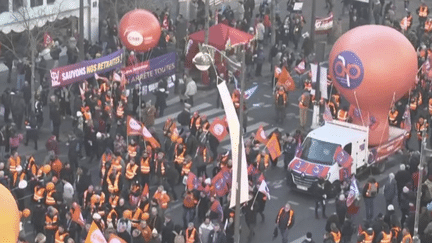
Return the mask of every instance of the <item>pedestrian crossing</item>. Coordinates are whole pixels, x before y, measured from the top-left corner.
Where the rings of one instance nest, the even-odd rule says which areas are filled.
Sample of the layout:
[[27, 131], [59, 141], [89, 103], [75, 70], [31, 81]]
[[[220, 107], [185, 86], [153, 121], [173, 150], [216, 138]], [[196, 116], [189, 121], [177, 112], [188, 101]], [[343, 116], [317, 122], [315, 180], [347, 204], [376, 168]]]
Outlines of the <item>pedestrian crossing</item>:
[[[198, 111], [201, 116], [206, 115], [210, 123], [217, 117], [221, 119], [225, 116], [225, 112], [223, 109], [214, 107], [212, 104], [205, 102], [197, 105], [191, 108], [191, 113]], [[284, 129], [263, 121], [257, 121], [253, 118], [248, 116], [247, 128], [246, 127], [247, 132], [244, 136], [246, 139], [251, 133], [256, 132], [259, 127], [262, 125], [266, 135], [268, 135], [276, 129], [283, 131]], [[168, 118], [176, 118], [181, 111], [180, 110], [173, 113], [165, 115], [165, 116], [155, 119], [155, 126], [163, 125]], [[230, 137], [226, 136], [220, 143], [219, 147], [225, 150], [231, 150]]]

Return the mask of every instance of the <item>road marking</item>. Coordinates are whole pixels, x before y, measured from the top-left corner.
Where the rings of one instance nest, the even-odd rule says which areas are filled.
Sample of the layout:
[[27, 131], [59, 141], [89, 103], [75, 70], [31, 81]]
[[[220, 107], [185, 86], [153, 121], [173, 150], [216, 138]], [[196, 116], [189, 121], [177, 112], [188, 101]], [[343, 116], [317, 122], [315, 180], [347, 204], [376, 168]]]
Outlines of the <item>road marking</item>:
[[299, 243], [303, 242], [306, 238], [306, 236], [303, 236], [291, 242], [292, 243]]
[[270, 104], [267, 104], [262, 107], [267, 108], [268, 108], [274, 105]]
[[178, 95], [177, 96], [171, 99], [170, 99], [166, 102], [167, 104], [167, 106], [171, 106], [172, 105], [180, 102], [180, 99]]
[[[268, 197], [275, 200], [278, 200], [279, 198], [275, 196], [270, 194], [269, 196], [271, 197]], [[270, 200], [271, 199], [269, 199], [269, 200]]]
[[221, 113], [222, 115], [224, 112], [225, 111], [217, 108], [213, 108], [213, 109], [205, 111], [206, 112], [202, 112], [201, 111], [200, 116], [205, 115], [209, 118], [211, 116], [215, 114]]
[[[182, 113], [179, 111], [156, 119], [155, 120], [155, 125], [161, 124], [165, 122], [168, 118], [177, 118], [178, 114]], [[204, 109], [212, 106], [208, 103], [203, 103], [201, 104], [200, 104], [191, 108], [191, 113], [196, 112], [194, 111], [199, 111], [200, 109]]]
[[300, 204], [298, 202], [290, 201], [289, 201], [287, 202], [293, 205], [297, 205], [296, 206]]
[[271, 98], [273, 96], [266, 94], [262, 95], [267, 98]]
[[309, 207], [310, 210], [315, 210], [315, 208], [313, 207]]

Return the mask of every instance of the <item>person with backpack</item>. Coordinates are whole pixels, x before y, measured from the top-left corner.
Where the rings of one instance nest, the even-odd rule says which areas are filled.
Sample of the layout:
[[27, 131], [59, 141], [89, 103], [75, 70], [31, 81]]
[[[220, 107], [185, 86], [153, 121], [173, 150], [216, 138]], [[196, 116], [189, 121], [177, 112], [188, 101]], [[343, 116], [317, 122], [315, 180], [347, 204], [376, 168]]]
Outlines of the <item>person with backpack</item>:
[[373, 219], [374, 211], [374, 200], [379, 191], [379, 185], [374, 178], [370, 178], [363, 188], [363, 196], [365, 204], [366, 212], [366, 218], [369, 222]]

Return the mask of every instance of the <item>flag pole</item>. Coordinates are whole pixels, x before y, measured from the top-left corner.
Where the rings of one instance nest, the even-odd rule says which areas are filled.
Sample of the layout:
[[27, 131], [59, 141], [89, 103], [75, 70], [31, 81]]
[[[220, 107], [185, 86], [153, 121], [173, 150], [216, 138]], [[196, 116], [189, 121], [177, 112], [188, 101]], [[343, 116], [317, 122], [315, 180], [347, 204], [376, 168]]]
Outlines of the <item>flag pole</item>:
[[258, 190], [254, 197], [251, 207], [251, 210], [253, 210], [253, 207], [256, 200], [257, 196], [260, 191]]

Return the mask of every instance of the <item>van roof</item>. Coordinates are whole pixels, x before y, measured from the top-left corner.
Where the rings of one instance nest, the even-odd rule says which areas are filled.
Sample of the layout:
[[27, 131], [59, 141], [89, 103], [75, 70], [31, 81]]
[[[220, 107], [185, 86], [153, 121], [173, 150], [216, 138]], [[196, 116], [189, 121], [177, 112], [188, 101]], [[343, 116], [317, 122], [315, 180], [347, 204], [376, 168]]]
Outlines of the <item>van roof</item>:
[[330, 123], [326, 123], [325, 125], [314, 130], [307, 135], [312, 138], [344, 146], [350, 142], [367, 138], [367, 132], [338, 125]]

